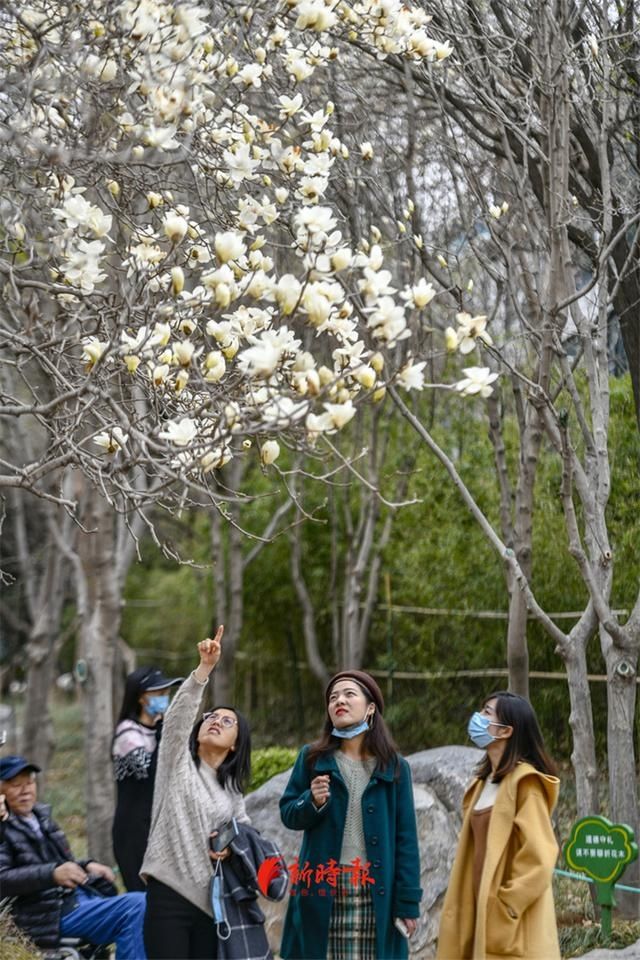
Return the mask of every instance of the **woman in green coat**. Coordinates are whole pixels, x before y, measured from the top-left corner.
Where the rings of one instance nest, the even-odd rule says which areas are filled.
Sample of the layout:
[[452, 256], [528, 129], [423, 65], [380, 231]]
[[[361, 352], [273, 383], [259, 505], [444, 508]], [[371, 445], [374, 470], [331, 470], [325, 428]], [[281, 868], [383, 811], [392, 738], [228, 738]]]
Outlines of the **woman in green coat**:
[[404, 759], [398, 755], [383, 718], [384, 700], [375, 679], [363, 671], [351, 670], [334, 675], [326, 690], [327, 719], [319, 740], [301, 750], [280, 803], [281, 818], [287, 828], [305, 831], [292, 886], [281, 946], [282, 960], [391, 960], [408, 957], [407, 938], [415, 932], [421, 897], [419, 855], [410, 768]]

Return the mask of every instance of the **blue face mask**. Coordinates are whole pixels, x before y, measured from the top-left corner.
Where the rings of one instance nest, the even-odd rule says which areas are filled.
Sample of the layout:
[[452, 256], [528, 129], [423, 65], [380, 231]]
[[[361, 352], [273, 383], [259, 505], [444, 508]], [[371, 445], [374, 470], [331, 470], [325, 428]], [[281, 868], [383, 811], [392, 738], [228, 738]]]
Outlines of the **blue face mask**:
[[228, 940], [231, 934], [231, 930], [228, 921], [224, 904], [223, 883], [223, 878], [221, 870], [221, 865], [222, 861], [218, 860], [216, 864], [215, 872], [211, 880], [210, 891], [210, 897], [215, 926], [218, 937], [222, 940]]
[[488, 747], [496, 738], [488, 732], [488, 727], [491, 725], [504, 727], [508, 725], [497, 722], [479, 712], [474, 712], [468, 723], [467, 731], [470, 738], [475, 745], [481, 749]]
[[334, 726], [332, 730], [332, 735], [344, 739], [351, 739], [365, 732], [370, 728], [366, 720], [341, 729], [339, 729]]
[[157, 695], [149, 698], [145, 705], [146, 712], [152, 716], [158, 716], [164, 714], [168, 708], [170, 700], [169, 695]]
[[370, 721], [372, 720], [373, 714], [367, 714], [361, 722], [339, 729], [334, 726], [332, 730], [332, 735], [342, 739], [351, 739], [365, 732], [370, 729]]

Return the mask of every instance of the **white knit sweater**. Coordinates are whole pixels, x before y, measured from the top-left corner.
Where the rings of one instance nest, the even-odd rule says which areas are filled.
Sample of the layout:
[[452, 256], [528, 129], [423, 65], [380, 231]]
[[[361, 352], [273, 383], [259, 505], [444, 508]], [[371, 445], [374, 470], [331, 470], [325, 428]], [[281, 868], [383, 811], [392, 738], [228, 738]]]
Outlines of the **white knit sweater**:
[[218, 783], [215, 771], [203, 762], [197, 768], [188, 750], [189, 735], [200, 711], [202, 697], [208, 681], [201, 685], [192, 673], [180, 687], [165, 716], [159, 751], [154, 791], [151, 830], [141, 872], [143, 879], [152, 877], [168, 886], [208, 914], [213, 915], [207, 896], [212, 870], [212, 862], [208, 854], [208, 838], [212, 830], [233, 817], [248, 824], [243, 796], [228, 786], [224, 789]]

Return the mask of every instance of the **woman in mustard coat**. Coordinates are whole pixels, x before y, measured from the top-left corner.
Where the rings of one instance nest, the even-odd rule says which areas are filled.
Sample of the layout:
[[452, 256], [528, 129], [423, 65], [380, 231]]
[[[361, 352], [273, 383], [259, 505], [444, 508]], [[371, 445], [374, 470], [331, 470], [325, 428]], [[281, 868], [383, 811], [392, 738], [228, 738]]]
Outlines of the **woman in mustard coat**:
[[469, 722], [469, 734], [474, 743], [487, 751], [463, 800], [463, 823], [441, 917], [437, 955], [438, 960], [491, 960], [522, 957], [531, 960], [559, 960], [560, 956], [552, 891], [552, 875], [559, 851], [550, 819], [557, 800], [559, 785], [554, 765], [546, 752], [535, 714], [527, 699], [501, 690], [491, 695]]

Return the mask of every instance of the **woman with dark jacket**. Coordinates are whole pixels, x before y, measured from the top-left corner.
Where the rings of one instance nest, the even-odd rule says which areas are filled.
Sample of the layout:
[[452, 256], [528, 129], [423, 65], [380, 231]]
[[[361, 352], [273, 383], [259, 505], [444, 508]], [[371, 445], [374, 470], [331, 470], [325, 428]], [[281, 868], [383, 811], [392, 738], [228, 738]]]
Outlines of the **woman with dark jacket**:
[[347, 670], [333, 677], [326, 690], [327, 719], [320, 739], [300, 752], [280, 804], [282, 822], [290, 829], [305, 831], [284, 928], [281, 957], [300, 960], [349, 958], [355, 960], [407, 958], [407, 937], [415, 932], [421, 897], [419, 854], [411, 777], [408, 764], [397, 752], [382, 716], [385, 704], [379, 686], [369, 674], [359, 670]]
[[162, 718], [169, 705], [169, 689], [184, 678], [167, 678], [156, 668], [142, 666], [128, 675], [121, 709], [112, 743], [112, 758], [117, 791], [117, 803], [112, 829], [113, 852], [127, 891], [145, 891], [145, 886], [139, 876], [150, 828], [158, 743], [161, 735]]

